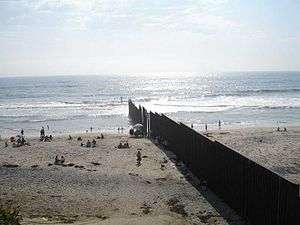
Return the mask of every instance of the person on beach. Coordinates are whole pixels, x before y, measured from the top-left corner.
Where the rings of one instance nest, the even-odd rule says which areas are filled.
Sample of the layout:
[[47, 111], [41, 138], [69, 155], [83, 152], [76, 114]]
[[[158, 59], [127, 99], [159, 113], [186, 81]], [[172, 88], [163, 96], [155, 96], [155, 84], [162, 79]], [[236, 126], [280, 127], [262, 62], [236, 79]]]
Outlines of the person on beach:
[[220, 120], [218, 121], [219, 131], [221, 128], [221, 121]]
[[72, 140], [72, 136], [70, 135], [69, 134], [68, 140]]
[[277, 127], [277, 131], [279, 132], [280, 131], [280, 127]]
[[122, 126], [121, 129], [121, 133], [123, 133], [124, 128]]
[[59, 158], [58, 160], [58, 155], [56, 155], [54, 164], [59, 164], [60, 162]]
[[208, 128], [207, 124], [205, 124], [205, 130], [207, 133]]
[[94, 138], [92, 142], [92, 147], [96, 147], [96, 140]]
[[120, 128], [118, 126], [117, 131], [118, 129], [118, 134], [120, 132]]
[[91, 147], [91, 142], [88, 140], [86, 144], [86, 147]]
[[45, 131], [43, 126], [40, 131], [40, 134], [41, 138], [44, 138], [45, 134]]
[[49, 130], [49, 125], [47, 123], [47, 130]]
[[192, 122], [191, 127], [193, 130], [193, 124]]
[[101, 136], [100, 134], [101, 139], [104, 139], [104, 136], [101, 132]]
[[287, 132], [287, 128], [285, 126], [283, 131], [286, 132]]
[[5, 141], [5, 147], [8, 147], [8, 143], [9, 142]]
[[91, 126], [90, 128], [91, 134], [93, 129]]
[[22, 128], [21, 130], [21, 134], [23, 137], [24, 133], [24, 130]]
[[141, 153], [139, 149], [136, 155], [137, 157], [137, 166], [140, 166], [141, 164], [141, 162], [142, 158]]
[[86, 133], [88, 133], [88, 129], [87, 128]]

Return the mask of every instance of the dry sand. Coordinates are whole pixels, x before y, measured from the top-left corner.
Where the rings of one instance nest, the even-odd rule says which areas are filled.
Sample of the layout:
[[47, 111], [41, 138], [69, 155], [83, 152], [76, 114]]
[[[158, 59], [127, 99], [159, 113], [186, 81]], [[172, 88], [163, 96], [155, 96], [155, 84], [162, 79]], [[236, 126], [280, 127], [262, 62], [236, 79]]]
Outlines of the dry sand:
[[[80, 135], [71, 135], [75, 138], [67, 141], [67, 136], [54, 137], [53, 142], [40, 142], [37, 137], [29, 139], [31, 146], [24, 146], [13, 149], [9, 142], [9, 147], [4, 147], [4, 141], [0, 141], [0, 204], [6, 204], [19, 205], [24, 224], [55, 224], [63, 222], [68, 224], [143, 224], [229, 224], [234, 225], [243, 224], [240, 218], [225, 204], [209, 190], [195, 188], [199, 182], [188, 173], [184, 172], [184, 166], [174, 160], [175, 156], [170, 153], [165, 153], [147, 139], [128, 138], [130, 149], [118, 149], [114, 147], [120, 142], [121, 135], [105, 135], [105, 139], [97, 141], [97, 148], [80, 147], [80, 141], [74, 139]], [[54, 162], [55, 155], [63, 155], [66, 160], [65, 164], [70, 166], [47, 165]], [[141, 167], [136, 167], [136, 153], [138, 148], [141, 148], [143, 158]], [[93, 138], [87, 134], [81, 134], [84, 141]], [[11, 168], [5, 167], [10, 164], [18, 165], [18, 167]]]
[[[164, 152], [147, 139], [128, 138], [131, 147], [127, 149], [115, 149], [122, 135], [105, 135], [105, 140], [97, 140], [97, 148], [80, 147], [80, 142], [74, 139], [69, 141], [66, 136], [55, 137], [52, 142], [41, 142], [36, 138], [30, 139], [31, 146], [25, 146], [17, 148], [4, 147], [4, 141], [0, 141], [0, 204], [8, 204], [19, 205], [24, 219], [22, 224], [56, 224], [60, 222], [82, 225], [87, 224], [189, 224], [243, 224], [240, 218], [225, 204], [209, 190], [199, 189], [199, 181], [189, 174], [183, 173], [184, 167], [176, 166], [175, 157], [169, 152]], [[224, 126], [221, 130], [216, 130], [208, 133], [210, 138], [221, 142], [262, 165], [276, 172], [295, 183], [300, 183], [300, 127], [288, 127], [288, 132], [278, 132], [272, 127], [236, 129], [227, 130]], [[66, 159], [66, 164], [73, 162], [74, 166], [47, 165], [54, 162], [55, 155], [64, 155]], [[136, 152], [138, 148], [142, 149], [142, 156], [145, 156], [140, 167], [136, 167]], [[3, 165], [18, 164], [17, 168], [8, 168]], [[81, 134], [84, 140], [93, 138], [86, 134]], [[161, 170], [161, 164], [165, 166]]]
[[[216, 140], [228, 146], [246, 156], [259, 164], [264, 166], [296, 184], [300, 184], [300, 127], [296, 126], [292, 127], [287, 127], [287, 132], [282, 131], [278, 132], [275, 127], [249, 127], [242, 129], [226, 129], [226, 126], [220, 130], [216, 130], [209, 132], [209, 138]], [[283, 130], [282, 126], [280, 130]]]

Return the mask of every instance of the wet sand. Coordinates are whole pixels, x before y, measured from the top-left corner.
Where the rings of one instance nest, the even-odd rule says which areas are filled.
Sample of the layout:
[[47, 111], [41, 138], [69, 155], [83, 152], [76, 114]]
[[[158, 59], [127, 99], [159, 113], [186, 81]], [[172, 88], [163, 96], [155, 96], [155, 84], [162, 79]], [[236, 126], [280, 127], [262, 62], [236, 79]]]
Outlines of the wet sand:
[[[199, 181], [191, 175], [181, 163], [177, 161], [175, 156], [168, 152], [164, 152], [156, 146], [150, 140], [125, 137], [129, 141], [130, 149], [115, 149], [123, 135], [105, 135], [104, 140], [97, 140], [97, 146], [93, 148], [80, 147], [80, 141], [75, 140], [79, 135], [72, 134], [74, 140], [67, 140], [67, 135], [57, 137], [51, 142], [41, 142], [36, 138], [29, 138], [31, 146], [24, 146], [13, 149], [10, 142], [8, 147], [4, 147], [4, 141], [0, 141], [0, 203], [20, 206], [20, 212], [23, 217], [23, 224], [57, 224], [62, 222], [68, 224], [184, 224], [229, 224], [234, 225], [243, 224], [240, 218], [225, 204], [209, 190], [199, 186]], [[63, 155], [66, 160], [64, 165], [52, 165], [56, 155]], [[141, 149], [142, 155], [142, 164], [138, 167], [136, 163], [136, 155], [137, 149]], [[93, 139], [97, 134], [80, 134], [84, 142]]]

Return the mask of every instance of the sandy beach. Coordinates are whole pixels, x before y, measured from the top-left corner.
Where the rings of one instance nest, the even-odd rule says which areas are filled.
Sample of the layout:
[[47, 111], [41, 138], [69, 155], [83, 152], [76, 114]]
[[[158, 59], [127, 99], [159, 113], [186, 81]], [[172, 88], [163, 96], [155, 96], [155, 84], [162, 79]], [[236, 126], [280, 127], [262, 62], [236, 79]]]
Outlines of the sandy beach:
[[[0, 143], [0, 203], [16, 206], [20, 206], [20, 211], [23, 218], [23, 224], [54, 224], [58, 223], [83, 224], [232, 224], [243, 224], [242, 220], [225, 204], [208, 189], [201, 188], [200, 181], [191, 175], [172, 153], [163, 151], [147, 139], [132, 138], [122, 134], [105, 134], [105, 139], [99, 139], [95, 148], [81, 147], [77, 137], [81, 136], [84, 142], [94, 139], [97, 134], [72, 134], [73, 139], [68, 141], [68, 135], [54, 137], [53, 142], [42, 142], [35, 138], [28, 139], [31, 145], [13, 148], [10, 142], [8, 147], [4, 147], [4, 139]], [[300, 183], [300, 127], [288, 127], [288, 132], [279, 132], [270, 127], [235, 129], [228, 129], [224, 127], [220, 130], [215, 130], [208, 133], [209, 138], [217, 140], [295, 183]], [[53, 165], [56, 154], [66, 158], [64, 165]], [[125, 149], [117, 149], [120, 140], [127, 140], [131, 148]], [[136, 163], [136, 153], [139, 148], [142, 153], [142, 164], [138, 167]]]
[[209, 131], [208, 136], [210, 138], [218, 141], [228, 146], [246, 156], [256, 162], [266, 167], [294, 183], [299, 184], [300, 182], [300, 126], [293, 126], [287, 127], [287, 132], [282, 131], [284, 127], [281, 127], [281, 131], [278, 132], [275, 127], [248, 127], [235, 129], [233, 128], [229, 129], [225, 126], [220, 130]]
[[[20, 212], [23, 217], [22, 224], [54, 224], [62, 222], [68, 224], [225, 224], [243, 224], [242, 220], [225, 204], [209, 190], [199, 187], [199, 181], [192, 176], [181, 163], [177, 161], [175, 156], [170, 153], [162, 151], [148, 139], [142, 139], [130, 138], [125, 135], [105, 135], [104, 139], [98, 140], [95, 148], [82, 147], [76, 139], [79, 135], [86, 141], [96, 137], [96, 134], [72, 134], [74, 140], [67, 140], [68, 135], [55, 137], [52, 142], [40, 142], [37, 137], [28, 139], [31, 145], [13, 148], [10, 142], [8, 147], [4, 147], [4, 141], [0, 141], [0, 200], [1, 204], [20, 206]], [[130, 149], [119, 149], [115, 148], [119, 143], [122, 137], [129, 140]], [[56, 155], [63, 155], [66, 160], [64, 165], [52, 165]], [[142, 166], [136, 167], [136, 152], [140, 147], [142, 154]]]

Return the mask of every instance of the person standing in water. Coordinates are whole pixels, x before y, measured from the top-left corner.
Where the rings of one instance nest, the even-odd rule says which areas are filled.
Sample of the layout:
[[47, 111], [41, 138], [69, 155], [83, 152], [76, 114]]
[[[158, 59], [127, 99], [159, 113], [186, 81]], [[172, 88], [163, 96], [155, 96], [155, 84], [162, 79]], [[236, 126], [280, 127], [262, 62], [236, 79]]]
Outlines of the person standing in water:
[[218, 124], [220, 130], [221, 128], [221, 121], [219, 119]]
[[207, 124], [205, 124], [205, 130], [207, 133], [208, 128]]

